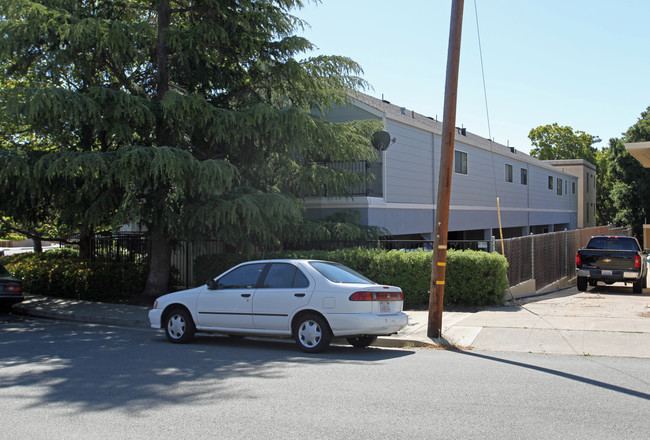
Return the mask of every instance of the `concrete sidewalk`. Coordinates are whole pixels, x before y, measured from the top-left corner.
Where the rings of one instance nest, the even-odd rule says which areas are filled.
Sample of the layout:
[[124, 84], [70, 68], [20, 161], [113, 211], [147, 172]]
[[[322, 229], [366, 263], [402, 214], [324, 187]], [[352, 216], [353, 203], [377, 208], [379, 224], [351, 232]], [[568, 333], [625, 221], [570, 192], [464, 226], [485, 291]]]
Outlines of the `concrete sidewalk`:
[[428, 312], [409, 312], [409, 325], [397, 335], [386, 339], [390, 340], [406, 340], [417, 345], [441, 343], [463, 348], [485, 351], [523, 352], [557, 354], [603, 356], [650, 358], [650, 295], [647, 291], [641, 295], [631, 293], [631, 288], [615, 287], [592, 289], [586, 292], [579, 292], [573, 287], [562, 291], [531, 298], [515, 300], [502, 307], [492, 307], [476, 312], [443, 312], [442, 341], [434, 341], [426, 336], [427, 330]]
[[[428, 311], [408, 311], [409, 325], [396, 335], [379, 338], [375, 345], [387, 347], [418, 347], [451, 345], [458, 348], [486, 351], [498, 351], [650, 358], [650, 290], [641, 295], [631, 294], [631, 288], [612, 287], [579, 292], [573, 288], [537, 297], [513, 301], [502, 307], [491, 307], [475, 312], [443, 311], [442, 340], [434, 340], [427, 337]], [[100, 324], [142, 328], [149, 328], [148, 307], [90, 302], [48, 297], [27, 294], [24, 302], [14, 305], [14, 312], [31, 316], [55, 319]]]

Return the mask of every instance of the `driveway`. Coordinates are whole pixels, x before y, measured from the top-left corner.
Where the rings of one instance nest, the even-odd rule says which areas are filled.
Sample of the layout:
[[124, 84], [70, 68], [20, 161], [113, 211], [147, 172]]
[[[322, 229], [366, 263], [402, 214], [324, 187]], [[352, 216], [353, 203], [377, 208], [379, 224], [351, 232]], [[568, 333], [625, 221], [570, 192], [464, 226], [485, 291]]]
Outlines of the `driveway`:
[[[650, 358], [650, 291], [646, 290], [642, 295], [632, 294], [630, 287], [596, 287], [580, 293], [576, 288], [525, 300], [515, 301], [511, 306], [485, 310], [462, 319], [454, 326], [463, 327], [481, 326], [481, 330], [471, 344], [476, 350], [505, 351], [517, 351], [543, 353], [640, 357]], [[449, 337], [454, 334], [453, 325]]]
[[[469, 347], [476, 350], [602, 356], [613, 356], [650, 358], [650, 289], [645, 289], [643, 294], [633, 294], [630, 287], [591, 287], [585, 292], [580, 292], [574, 287], [545, 295], [511, 301], [504, 306], [487, 308], [477, 312], [443, 312], [443, 340], [460, 347]], [[409, 326], [405, 331], [411, 333], [410, 338], [424, 342], [434, 342], [426, 334], [428, 312], [411, 312]]]

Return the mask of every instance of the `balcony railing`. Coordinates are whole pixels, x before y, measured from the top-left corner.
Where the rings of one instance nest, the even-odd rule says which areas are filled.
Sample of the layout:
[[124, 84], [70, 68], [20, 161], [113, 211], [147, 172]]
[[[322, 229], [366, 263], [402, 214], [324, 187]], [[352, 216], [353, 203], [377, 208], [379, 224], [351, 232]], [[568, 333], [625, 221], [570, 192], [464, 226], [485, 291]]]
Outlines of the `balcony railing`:
[[352, 172], [362, 177], [361, 182], [348, 186], [344, 192], [340, 194], [333, 194], [325, 188], [319, 192], [305, 192], [306, 196], [342, 196], [346, 195], [355, 196], [383, 197], [382, 165], [381, 161], [358, 161], [354, 162], [321, 162], [320, 165], [335, 169], [340, 169]]

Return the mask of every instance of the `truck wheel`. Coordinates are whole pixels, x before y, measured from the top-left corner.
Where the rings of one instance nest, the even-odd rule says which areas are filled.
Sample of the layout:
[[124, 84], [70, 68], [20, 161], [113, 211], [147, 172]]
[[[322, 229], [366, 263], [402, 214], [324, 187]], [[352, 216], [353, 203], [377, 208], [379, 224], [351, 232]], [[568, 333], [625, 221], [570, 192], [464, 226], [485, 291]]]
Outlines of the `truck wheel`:
[[583, 277], [579, 276], [577, 278], [577, 289], [582, 292], [587, 290], [587, 285], [588, 281], [587, 277]]
[[641, 294], [643, 290], [643, 280], [638, 280], [638, 281], [633, 283], [633, 293], [637, 294]]

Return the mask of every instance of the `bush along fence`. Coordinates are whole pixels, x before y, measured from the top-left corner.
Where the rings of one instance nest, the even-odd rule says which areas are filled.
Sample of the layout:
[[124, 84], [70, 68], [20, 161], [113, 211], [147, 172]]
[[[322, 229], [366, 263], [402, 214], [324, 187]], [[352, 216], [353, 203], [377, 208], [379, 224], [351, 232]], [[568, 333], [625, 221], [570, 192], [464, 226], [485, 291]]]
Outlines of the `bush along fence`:
[[[527, 236], [503, 240], [503, 253], [500, 239], [487, 245], [484, 240], [472, 246], [463, 242], [459, 247], [489, 248], [495, 252], [449, 250], [447, 256], [445, 304], [480, 305], [498, 304], [502, 301], [507, 288], [529, 280], [535, 280], [535, 291], [561, 279], [575, 276], [575, 253], [594, 235], [630, 235], [632, 230], [625, 228], [596, 227], [585, 229]], [[225, 254], [222, 244], [214, 239], [200, 242], [183, 242], [174, 248], [171, 290], [199, 285], [241, 262], [261, 258], [311, 258], [338, 261], [356, 270], [378, 283], [398, 285], [405, 291], [406, 307], [428, 307], [432, 254], [427, 243], [392, 243], [386, 246], [376, 241], [367, 244], [355, 243], [355, 248], [332, 250], [305, 250], [259, 255]], [[1, 260], [10, 271], [24, 280], [24, 290], [28, 292], [70, 298], [119, 302], [127, 302], [137, 298], [144, 287], [148, 270], [149, 241], [141, 235], [131, 235], [112, 242], [110, 237], [102, 237], [92, 248], [94, 253], [92, 261], [80, 261], [75, 251], [63, 249], [40, 254], [24, 254], [5, 257]], [[400, 246], [399, 250], [387, 250], [392, 246]]]
[[129, 261], [84, 261], [79, 259], [77, 251], [70, 249], [58, 249], [39, 254], [33, 253], [17, 254], [3, 258], [3, 263], [12, 274], [23, 280], [23, 291], [31, 293], [72, 299], [111, 302], [122, 302], [129, 303], [139, 296], [144, 289], [148, 270], [148, 264]]
[[[257, 255], [205, 255], [196, 257], [194, 267], [194, 279], [206, 280], [219, 274], [236, 264], [253, 259], [269, 258], [307, 258], [328, 260], [339, 262], [359, 272], [378, 283], [400, 286], [405, 293], [405, 308], [423, 308], [428, 307], [432, 259], [432, 252], [421, 250], [410, 252], [395, 250], [369, 249], [357, 248], [332, 251], [289, 251], [275, 254]], [[496, 305], [502, 303], [508, 286], [507, 277], [507, 262], [503, 255], [470, 250], [464, 251], [449, 250], [447, 256], [446, 285], [444, 303], [448, 305]]]

